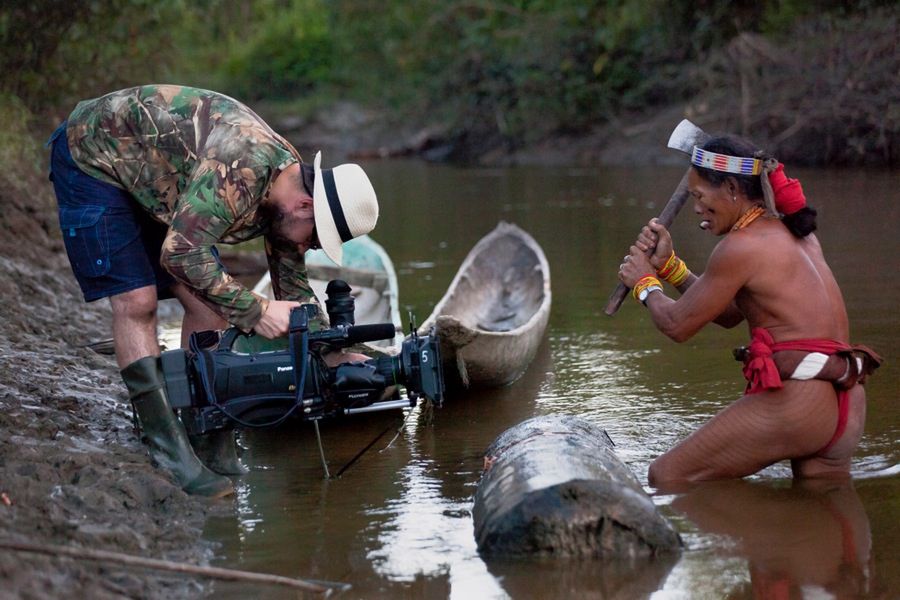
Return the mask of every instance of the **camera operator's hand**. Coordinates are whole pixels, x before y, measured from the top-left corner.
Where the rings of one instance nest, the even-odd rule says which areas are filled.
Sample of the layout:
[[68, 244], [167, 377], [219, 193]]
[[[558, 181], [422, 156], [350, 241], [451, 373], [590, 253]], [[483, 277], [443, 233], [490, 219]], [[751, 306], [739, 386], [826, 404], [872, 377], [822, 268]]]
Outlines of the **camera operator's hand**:
[[260, 319], [253, 328], [256, 333], [268, 339], [273, 339], [287, 335], [289, 331], [290, 314], [292, 309], [301, 305], [298, 301], [288, 301], [270, 300]]
[[358, 353], [336, 351], [334, 352], [330, 352], [324, 355], [323, 358], [327, 366], [332, 368], [338, 366], [339, 364], [351, 362], [363, 362], [370, 359], [370, 357], [364, 354]]

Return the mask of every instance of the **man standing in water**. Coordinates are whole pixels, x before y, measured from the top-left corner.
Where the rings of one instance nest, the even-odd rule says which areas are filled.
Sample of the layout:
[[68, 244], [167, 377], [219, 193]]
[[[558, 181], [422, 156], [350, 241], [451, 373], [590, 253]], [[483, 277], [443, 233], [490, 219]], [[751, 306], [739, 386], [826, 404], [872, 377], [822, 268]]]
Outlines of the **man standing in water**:
[[[194, 331], [225, 328], [228, 323], [271, 339], [287, 334], [291, 308], [316, 301], [307, 279], [303, 254], [319, 246], [340, 265], [343, 242], [373, 230], [379, 213], [376, 194], [360, 166], [348, 164], [322, 170], [318, 153], [312, 168], [303, 163], [296, 149], [243, 104], [218, 93], [181, 86], [149, 85], [119, 91], [81, 102], [52, 136], [51, 176], [58, 201], [60, 223], [69, 259], [87, 302], [109, 297], [116, 358], [153, 460], [171, 471], [186, 492], [216, 497], [233, 493], [232, 482], [222, 474], [239, 474], [243, 469], [235, 453], [233, 431], [221, 431], [205, 439], [190, 440], [169, 405], [159, 361], [160, 350], [157, 338], [157, 299], [176, 297], [185, 308], [181, 343]], [[260, 299], [229, 275], [219, 261], [214, 243], [236, 243], [263, 236], [276, 300]], [[209, 468], [199, 461], [189, 442], [194, 442]], [[331, 357], [333, 363], [349, 357]]]
[[[724, 238], [714, 247], [703, 275], [695, 276], [674, 253], [671, 235], [655, 218], [645, 226], [620, 267], [619, 278], [648, 309], [657, 328], [676, 342], [685, 342], [711, 321], [730, 328], [747, 319], [752, 343], [741, 354], [748, 386], [744, 395], [650, 465], [649, 482], [657, 486], [673, 482], [744, 477], [783, 459], [790, 459], [795, 477], [848, 476], [851, 458], [864, 429], [866, 402], [863, 380], [881, 360], [866, 348], [849, 345], [849, 325], [843, 298], [814, 234], [816, 212], [807, 206], [799, 182], [785, 177], [782, 166], [740, 138], [725, 136], [711, 139], [692, 153], [689, 189], [702, 229]], [[660, 279], [670, 282], [682, 295], [677, 301], [665, 295]]]

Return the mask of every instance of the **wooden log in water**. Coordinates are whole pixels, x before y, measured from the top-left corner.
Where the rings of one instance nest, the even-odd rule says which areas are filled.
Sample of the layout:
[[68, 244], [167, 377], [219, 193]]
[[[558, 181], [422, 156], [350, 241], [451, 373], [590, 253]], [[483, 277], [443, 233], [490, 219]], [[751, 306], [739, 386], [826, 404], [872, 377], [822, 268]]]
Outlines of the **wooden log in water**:
[[604, 430], [582, 419], [564, 416], [544, 416], [528, 420], [504, 432], [490, 446], [485, 455], [486, 469], [478, 486], [473, 513], [477, 545], [480, 553], [487, 556], [567, 556], [609, 558], [634, 558], [679, 551], [683, 544], [671, 524], [661, 515], [632, 472], [615, 454], [612, 442]]

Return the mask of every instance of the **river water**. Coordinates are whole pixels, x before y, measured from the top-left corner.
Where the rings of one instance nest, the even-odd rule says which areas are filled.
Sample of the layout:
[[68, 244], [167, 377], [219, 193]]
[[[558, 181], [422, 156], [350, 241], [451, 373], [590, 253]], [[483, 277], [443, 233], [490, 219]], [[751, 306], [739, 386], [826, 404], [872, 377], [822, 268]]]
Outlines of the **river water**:
[[[576, 414], [607, 429], [620, 456], [646, 486], [647, 467], [653, 459], [740, 395], [744, 383], [730, 350], [746, 342], [747, 330], [709, 327], [684, 344], [674, 344], [655, 330], [645, 310], [629, 298], [614, 318], [602, 314], [619, 262], [641, 224], [659, 212], [684, 172], [677, 168], [532, 168], [466, 169], [405, 160], [365, 164], [380, 198], [381, 216], [373, 237], [390, 253], [399, 276], [401, 312], [413, 311], [421, 322], [430, 312], [471, 247], [501, 220], [515, 223], [533, 235], [546, 252], [552, 275], [553, 309], [545, 339], [527, 374], [507, 388], [467, 394], [429, 415], [417, 408], [405, 417], [382, 414], [322, 425], [324, 452], [333, 474], [376, 438], [374, 445], [338, 479], [325, 480], [313, 429], [309, 424], [240, 433], [250, 473], [239, 479], [236, 506], [209, 519], [205, 537], [219, 544], [214, 565], [352, 584], [343, 598], [607, 598], [896, 597], [900, 596], [900, 343], [900, 287], [895, 281], [900, 265], [900, 178], [893, 172], [793, 170], [819, 214], [819, 236], [848, 303], [853, 341], [875, 347], [887, 361], [868, 384], [867, 432], [853, 462], [853, 484], [792, 485], [788, 464], [778, 464], [745, 481], [703, 485], [684, 495], [655, 495], [654, 501], [676, 526], [686, 543], [681, 557], [628, 565], [598, 562], [485, 562], [476, 552], [471, 511], [485, 448], [505, 429], [538, 414]], [[716, 239], [700, 231], [688, 205], [672, 228], [678, 254], [699, 272]], [[296, 591], [216, 583], [215, 598], [294, 598]]]

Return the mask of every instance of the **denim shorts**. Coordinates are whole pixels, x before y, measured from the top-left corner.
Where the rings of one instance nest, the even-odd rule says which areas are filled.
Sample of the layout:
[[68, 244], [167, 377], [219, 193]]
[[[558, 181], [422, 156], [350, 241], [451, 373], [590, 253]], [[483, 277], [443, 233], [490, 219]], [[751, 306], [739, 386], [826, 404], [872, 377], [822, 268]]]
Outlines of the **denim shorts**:
[[154, 284], [160, 299], [173, 297], [170, 289], [175, 280], [160, 264], [161, 249], [168, 230], [166, 225], [155, 220], [124, 190], [88, 175], [82, 171], [72, 159], [66, 135], [66, 122], [63, 122], [54, 132], [47, 144], [52, 145], [50, 173], [58, 203], [59, 219], [65, 246], [72, 269], [87, 302], [119, 294]]

